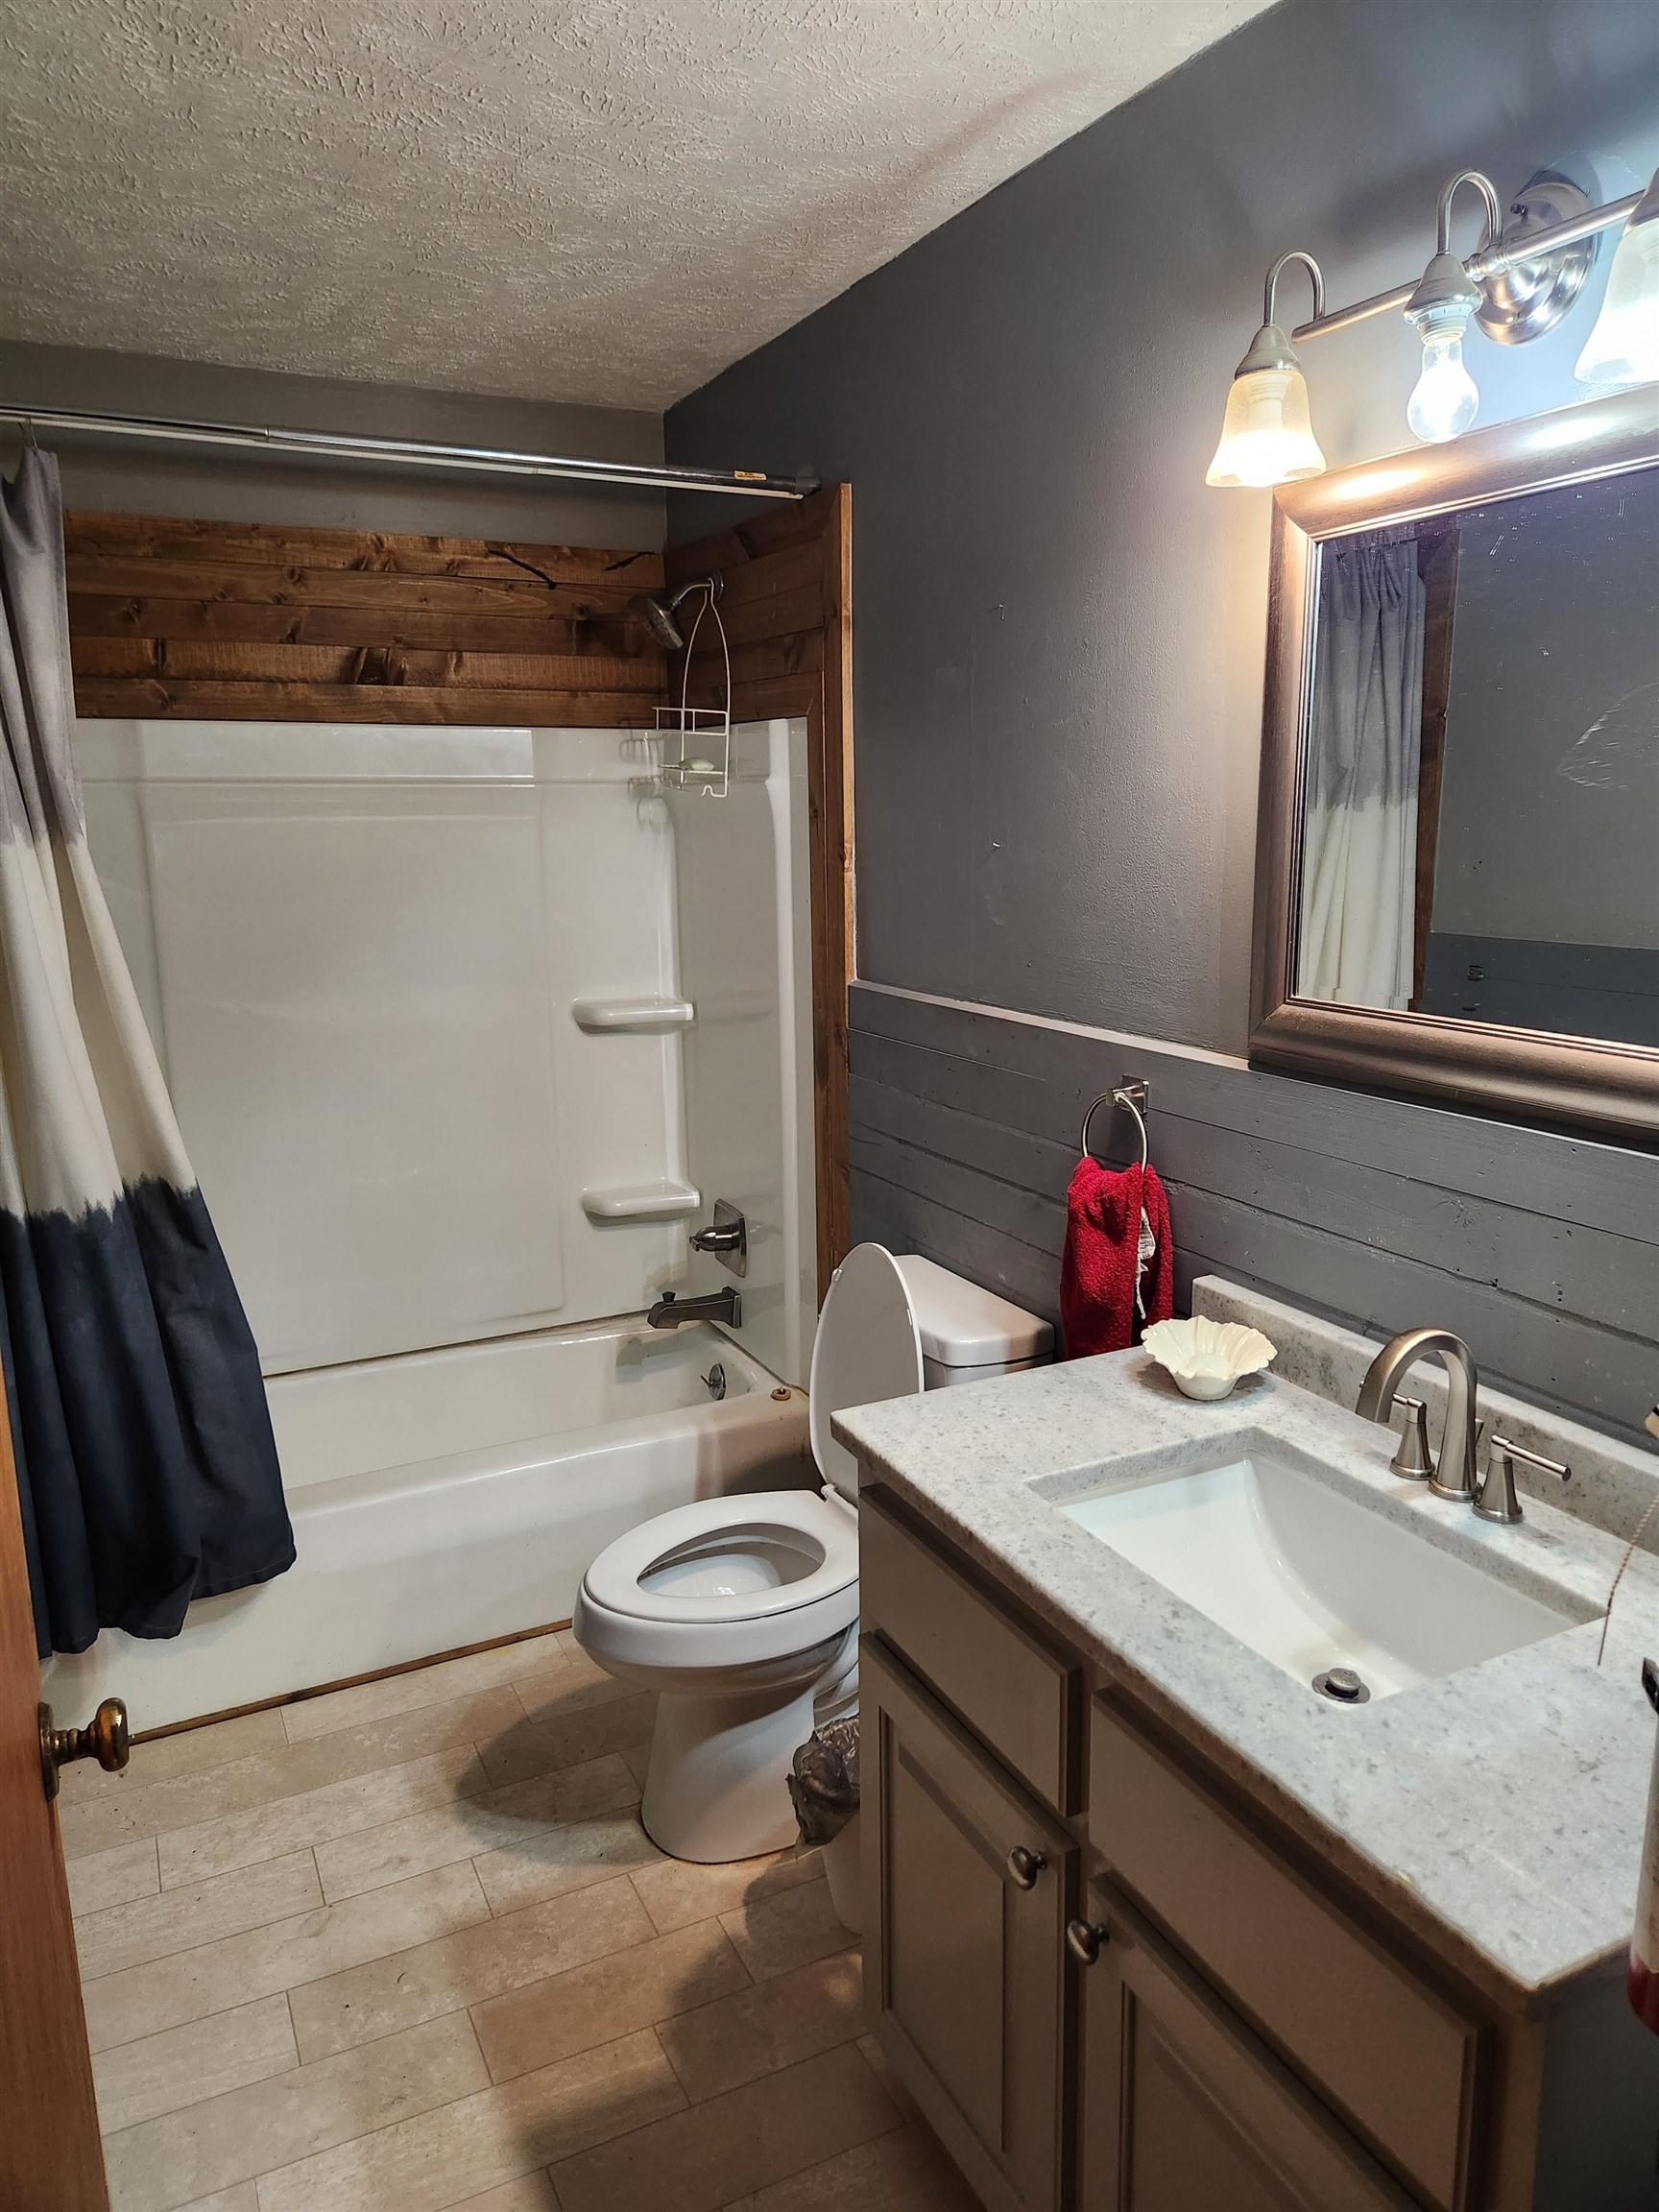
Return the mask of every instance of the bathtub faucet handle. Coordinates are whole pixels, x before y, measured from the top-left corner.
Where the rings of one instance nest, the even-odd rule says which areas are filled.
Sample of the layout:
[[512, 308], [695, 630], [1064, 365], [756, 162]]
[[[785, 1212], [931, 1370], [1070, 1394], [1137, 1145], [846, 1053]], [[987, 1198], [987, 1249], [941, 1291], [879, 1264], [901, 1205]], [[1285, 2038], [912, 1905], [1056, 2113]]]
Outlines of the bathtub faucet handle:
[[747, 1257], [747, 1223], [741, 1210], [723, 1198], [714, 1203], [712, 1224], [690, 1234], [689, 1242], [695, 1251], [716, 1255], [730, 1270], [741, 1277], [746, 1274]]

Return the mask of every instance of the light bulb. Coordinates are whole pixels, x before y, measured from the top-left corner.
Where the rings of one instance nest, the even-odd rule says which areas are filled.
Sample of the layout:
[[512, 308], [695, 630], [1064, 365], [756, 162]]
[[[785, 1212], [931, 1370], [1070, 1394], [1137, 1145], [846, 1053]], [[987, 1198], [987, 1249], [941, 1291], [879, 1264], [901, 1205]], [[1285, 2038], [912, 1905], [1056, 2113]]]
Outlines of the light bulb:
[[1327, 465], [1311, 430], [1307, 388], [1295, 356], [1281, 330], [1264, 325], [1231, 386], [1221, 437], [1205, 480], [1214, 488], [1263, 488], [1322, 473]]
[[1596, 387], [1614, 388], [1659, 379], [1659, 181], [1657, 178], [1628, 220], [1617, 248], [1600, 312], [1577, 361], [1576, 379]]
[[1407, 416], [1410, 431], [1423, 443], [1439, 443], [1453, 440], [1466, 431], [1477, 417], [1479, 391], [1463, 364], [1461, 339], [1466, 318], [1454, 325], [1448, 323], [1423, 328], [1424, 354], [1422, 372], [1407, 403]]

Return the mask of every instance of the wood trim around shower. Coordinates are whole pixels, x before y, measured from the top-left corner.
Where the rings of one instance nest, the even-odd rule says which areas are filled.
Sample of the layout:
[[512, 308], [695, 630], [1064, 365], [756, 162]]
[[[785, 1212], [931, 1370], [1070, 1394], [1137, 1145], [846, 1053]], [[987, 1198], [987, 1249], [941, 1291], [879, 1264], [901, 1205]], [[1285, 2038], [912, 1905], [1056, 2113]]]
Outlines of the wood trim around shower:
[[[817, 1256], [819, 1299], [850, 1243], [848, 991], [854, 970], [852, 684], [852, 487], [836, 483], [789, 507], [776, 507], [666, 552], [668, 588], [715, 572], [723, 579], [720, 611], [731, 647], [734, 720], [802, 715], [806, 721], [811, 893]], [[718, 708], [724, 701], [724, 672], [718, 641], [703, 624], [685, 686], [689, 705]], [[667, 695], [679, 701], [684, 658], [670, 656]]]
[[[851, 487], [836, 484], [661, 554], [658, 552], [82, 512], [64, 517], [77, 710], [88, 716], [481, 725], [653, 726], [658, 706], [679, 696], [680, 660], [666, 658], [629, 601], [717, 567], [733, 658], [734, 712], [741, 718], [804, 715], [808, 731], [818, 1286], [821, 1297], [850, 1240], [847, 988], [854, 973]], [[690, 676], [692, 704], [719, 704], [719, 657], [706, 623]]]

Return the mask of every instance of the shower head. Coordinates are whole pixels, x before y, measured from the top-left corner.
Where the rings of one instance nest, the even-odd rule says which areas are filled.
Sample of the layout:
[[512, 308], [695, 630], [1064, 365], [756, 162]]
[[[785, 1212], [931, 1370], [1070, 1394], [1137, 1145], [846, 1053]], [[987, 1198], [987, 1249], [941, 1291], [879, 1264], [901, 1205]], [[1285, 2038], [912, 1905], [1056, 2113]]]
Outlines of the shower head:
[[682, 650], [686, 642], [676, 616], [681, 604], [693, 592], [707, 591], [711, 604], [720, 597], [723, 587], [721, 578], [714, 574], [686, 583], [671, 595], [665, 592], [641, 592], [630, 601], [627, 611], [644, 619], [658, 642], [669, 650]]

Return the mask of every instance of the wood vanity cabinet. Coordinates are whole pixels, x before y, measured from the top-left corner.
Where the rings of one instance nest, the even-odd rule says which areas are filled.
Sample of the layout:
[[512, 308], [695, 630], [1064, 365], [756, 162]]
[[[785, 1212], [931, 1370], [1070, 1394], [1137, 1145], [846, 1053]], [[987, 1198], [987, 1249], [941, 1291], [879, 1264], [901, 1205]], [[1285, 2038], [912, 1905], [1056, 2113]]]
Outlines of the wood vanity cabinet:
[[1659, 2212], [1659, 2077], [1612, 1984], [1591, 1986], [1547, 2021], [1503, 2012], [1446, 1978], [1416, 1937], [1385, 1924], [1198, 1768], [1115, 1683], [1058, 1647], [1049, 1632], [892, 1494], [876, 1485], [860, 1494], [866, 2005], [882, 2048], [989, 2212]]
[[1078, 2170], [1076, 2200], [1081, 2212], [1402, 2212], [1411, 2201], [1342, 2133], [1316, 2101], [1237, 2020], [1206, 1985], [1119, 1898], [1101, 1887], [1090, 1887], [1086, 1920], [1098, 1952], [1083, 1977], [1078, 2074]]

